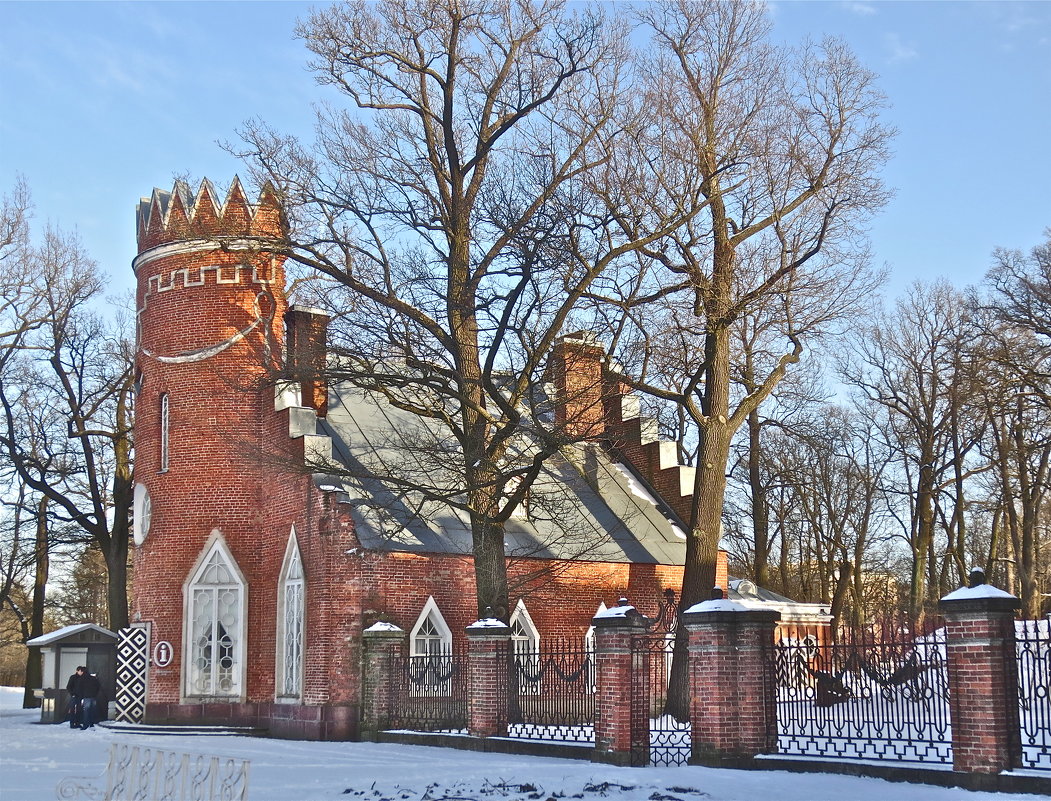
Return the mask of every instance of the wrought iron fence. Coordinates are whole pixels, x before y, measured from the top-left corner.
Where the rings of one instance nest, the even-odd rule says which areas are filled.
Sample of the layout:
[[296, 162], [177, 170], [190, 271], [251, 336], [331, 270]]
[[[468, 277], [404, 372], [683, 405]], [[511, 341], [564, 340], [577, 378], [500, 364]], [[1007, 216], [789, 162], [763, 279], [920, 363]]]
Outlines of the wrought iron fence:
[[877, 638], [870, 632], [848, 632], [836, 643], [819, 643], [809, 637], [802, 640], [783, 640], [776, 646], [778, 741], [780, 753], [848, 759], [866, 759], [932, 763], [952, 763], [948, 681], [946, 669], [944, 630], [917, 637], [885, 630]]
[[465, 732], [467, 727], [467, 653], [443, 651], [438, 653], [413, 656], [395, 656], [392, 661], [393, 675], [390, 684], [391, 697], [388, 706], [390, 717], [387, 728], [420, 731], [453, 732]]
[[1025, 620], [1016, 622], [1016, 639], [1018, 666], [1019, 704], [1023, 766], [1030, 769], [1051, 770], [1051, 615], [1041, 620]]
[[516, 642], [509, 685], [513, 690], [510, 699], [509, 736], [525, 739], [565, 742], [594, 743], [595, 686], [594, 655], [584, 643], [567, 640], [544, 640], [537, 649]]
[[[687, 764], [691, 753], [691, 733], [688, 711], [688, 670], [673, 671], [675, 632], [659, 629], [655, 632], [633, 638], [632, 721], [646, 723], [648, 731], [632, 731], [632, 764], [666, 766]], [[682, 683], [680, 693], [669, 693], [673, 675]], [[676, 701], [685, 701], [680, 709]]]

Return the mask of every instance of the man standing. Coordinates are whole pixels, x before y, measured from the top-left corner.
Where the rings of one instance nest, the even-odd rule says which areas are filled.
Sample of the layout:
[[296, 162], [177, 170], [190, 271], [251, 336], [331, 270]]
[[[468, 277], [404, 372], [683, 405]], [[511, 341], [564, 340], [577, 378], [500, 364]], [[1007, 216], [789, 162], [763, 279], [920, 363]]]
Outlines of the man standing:
[[82, 694], [81, 687], [83, 678], [86, 673], [86, 667], [82, 666], [78, 666], [75, 671], [69, 678], [66, 688], [69, 698], [66, 712], [69, 723], [71, 729], [77, 727], [78, 716], [81, 711], [81, 702]]
[[95, 725], [95, 713], [97, 697], [101, 688], [100, 682], [96, 676], [87, 672], [87, 668], [83, 668], [80, 681], [81, 713], [82, 711], [81, 729], [86, 730]]

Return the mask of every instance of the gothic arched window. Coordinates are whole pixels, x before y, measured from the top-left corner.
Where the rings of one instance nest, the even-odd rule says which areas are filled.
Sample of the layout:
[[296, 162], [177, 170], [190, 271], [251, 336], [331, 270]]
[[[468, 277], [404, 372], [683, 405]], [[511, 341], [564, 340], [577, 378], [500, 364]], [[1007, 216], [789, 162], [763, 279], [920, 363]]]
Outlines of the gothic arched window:
[[540, 636], [538, 631], [531, 618], [523, 600], [519, 599], [515, 609], [510, 619], [510, 624], [513, 647], [516, 654], [537, 652], [539, 648]]
[[426, 604], [410, 634], [410, 655], [417, 656], [440, 654], [450, 652], [452, 645], [452, 638], [451, 631], [445, 621], [433, 597], [429, 597]]
[[303, 656], [305, 613], [305, 580], [294, 525], [290, 534], [278, 584], [277, 675], [278, 697], [297, 698], [301, 696], [303, 683]]
[[186, 695], [198, 697], [240, 697], [243, 693], [246, 584], [221, 536], [215, 535], [211, 540], [187, 585], [186, 643], [184, 648]]
[[524, 695], [540, 695], [542, 690], [541, 683], [540, 658], [539, 650], [540, 640], [539, 633], [531, 618], [523, 600], [520, 598], [510, 619], [512, 647], [515, 657], [518, 680], [518, 693]]

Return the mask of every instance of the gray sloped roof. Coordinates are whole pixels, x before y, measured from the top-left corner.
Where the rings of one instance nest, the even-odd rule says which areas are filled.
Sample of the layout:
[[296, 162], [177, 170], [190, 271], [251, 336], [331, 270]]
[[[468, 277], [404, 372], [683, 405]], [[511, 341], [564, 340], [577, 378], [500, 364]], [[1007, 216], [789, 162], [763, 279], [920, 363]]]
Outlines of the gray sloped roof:
[[99, 634], [112, 639], [116, 641], [117, 637], [115, 633], [96, 624], [90, 623], [82, 623], [63, 627], [49, 633], [31, 639], [26, 642], [26, 646], [41, 646], [48, 645], [65, 640], [69, 640], [74, 643], [85, 634], [91, 632]]
[[[455, 501], [459, 486], [455, 467], [463, 459], [456, 444], [437, 424], [394, 407], [380, 397], [345, 385], [330, 388], [328, 418], [319, 421], [321, 432], [332, 438], [332, 455], [351, 475], [342, 479], [362, 546], [369, 549], [426, 553], [471, 554], [470, 519], [465, 511], [441, 499], [428, 499], [408, 485], [414, 483], [441, 488]], [[668, 518], [640, 486], [628, 467], [614, 464], [598, 445], [586, 443], [568, 447], [550, 459], [531, 490], [528, 510], [514, 515], [505, 525], [506, 552], [509, 556], [659, 564], [683, 564], [686, 541], [675, 521]]]

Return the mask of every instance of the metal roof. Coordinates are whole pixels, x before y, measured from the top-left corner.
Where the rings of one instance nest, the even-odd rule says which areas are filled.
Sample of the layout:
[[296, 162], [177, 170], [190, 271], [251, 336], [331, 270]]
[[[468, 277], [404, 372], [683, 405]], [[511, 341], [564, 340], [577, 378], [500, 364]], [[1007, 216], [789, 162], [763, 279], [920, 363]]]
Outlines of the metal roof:
[[[406, 552], [470, 554], [473, 547], [468, 513], [456, 505], [463, 484], [455, 467], [463, 458], [456, 441], [432, 421], [397, 408], [378, 395], [345, 385], [330, 387], [328, 418], [319, 420], [320, 432], [331, 437], [333, 456], [349, 473], [340, 478], [351, 504], [358, 537], [364, 548]], [[572, 560], [682, 565], [685, 557], [685, 537], [675, 521], [666, 516], [651, 498], [633, 488], [630, 468], [615, 464], [598, 444], [582, 443], [568, 446], [550, 458], [531, 489], [528, 507], [510, 518], [505, 525], [505, 547], [508, 556]], [[444, 490], [445, 498], [426, 498], [413, 484]], [[523, 454], [528, 454], [528, 444], [519, 444]]]
[[83, 623], [63, 627], [27, 641], [26, 646], [40, 646], [49, 645], [59, 641], [68, 639], [75, 641], [76, 637], [90, 631], [110, 637], [115, 641], [118, 637], [115, 633], [98, 625], [90, 623]]

